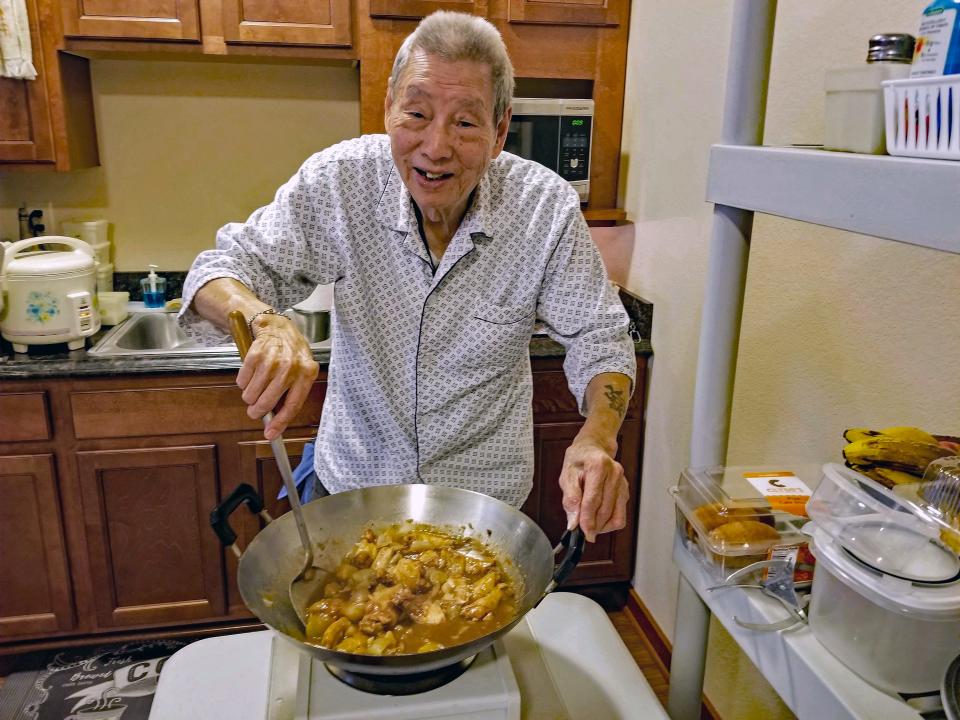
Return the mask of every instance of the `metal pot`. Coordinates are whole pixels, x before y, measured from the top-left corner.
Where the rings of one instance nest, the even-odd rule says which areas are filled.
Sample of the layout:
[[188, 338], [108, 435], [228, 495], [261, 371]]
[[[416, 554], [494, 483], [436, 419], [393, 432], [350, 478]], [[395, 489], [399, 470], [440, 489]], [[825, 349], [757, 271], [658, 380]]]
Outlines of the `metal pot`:
[[291, 319], [310, 344], [330, 339], [330, 310], [308, 310], [297, 307], [293, 307], [286, 310], [283, 314]]
[[[511, 629], [523, 615], [570, 575], [581, 556], [585, 539], [579, 529], [567, 533], [555, 549], [543, 532], [530, 518], [501, 501], [474, 491], [431, 485], [409, 484], [378, 486], [339, 493], [312, 501], [302, 508], [315, 550], [316, 565], [334, 569], [367, 527], [393, 524], [407, 520], [460, 529], [464, 535], [478, 538], [496, 550], [519, 584], [518, 615], [508, 625], [468, 643], [431, 652], [389, 656], [373, 656], [337, 651], [306, 642], [288, 595], [289, 580], [300, 570], [303, 553], [294, 518], [290, 512], [267, 524], [239, 557], [238, 586], [245, 604], [261, 621], [329, 667], [366, 676], [408, 676], [413, 674], [438, 672], [469, 659]], [[249, 485], [242, 485], [212, 512], [211, 523], [224, 545], [235, 547], [235, 536], [228, 523], [230, 513], [244, 502], [252, 512], [264, 514], [261, 499]], [[568, 551], [556, 567], [554, 557], [565, 547]]]

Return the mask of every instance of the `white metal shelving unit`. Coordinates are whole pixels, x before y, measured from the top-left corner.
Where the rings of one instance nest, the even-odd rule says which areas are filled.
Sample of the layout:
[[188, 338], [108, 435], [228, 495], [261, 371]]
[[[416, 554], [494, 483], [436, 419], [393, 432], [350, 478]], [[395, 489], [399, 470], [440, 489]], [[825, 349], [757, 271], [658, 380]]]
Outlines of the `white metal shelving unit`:
[[[690, 463], [696, 466], [722, 465], [725, 461], [736, 359], [754, 211], [960, 254], [960, 162], [833, 153], [818, 150], [761, 147], [777, 0], [735, 0], [721, 140], [711, 151], [707, 199], [715, 204], [696, 375]], [[752, 639], [741, 631], [732, 634], [801, 720], [830, 718], [919, 717], [905, 705], [889, 697], [891, 705], [823, 650], [809, 632], [771, 634]], [[699, 719], [710, 610], [704, 599], [704, 582], [693, 559], [678, 541], [673, 554], [681, 573], [667, 710], [673, 720]], [[711, 606], [722, 611], [731, 600], [709, 597]], [[903, 713], [874, 715], [875, 708], [902, 708]], [[817, 703], [802, 702], [806, 692], [821, 693]], [[865, 697], [880, 705], [864, 705]]]

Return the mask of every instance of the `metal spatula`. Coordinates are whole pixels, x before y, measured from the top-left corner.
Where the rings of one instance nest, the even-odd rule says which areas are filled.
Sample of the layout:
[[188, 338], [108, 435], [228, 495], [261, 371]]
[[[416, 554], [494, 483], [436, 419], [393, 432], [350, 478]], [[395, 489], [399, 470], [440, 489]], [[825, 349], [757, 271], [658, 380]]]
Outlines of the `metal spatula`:
[[[281, 476], [286, 489], [304, 551], [302, 568], [291, 581], [289, 589], [290, 600], [295, 611], [305, 628], [307, 620], [307, 609], [317, 593], [320, 583], [328, 571], [315, 564], [313, 548], [304, 519], [298, 492], [292, 476], [292, 472], [282, 435], [278, 434], [270, 443]], [[229, 313], [230, 330], [243, 361], [253, 341], [250, 330], [243, 314], [236, 310]], [[265, 426], [269, 424], [275, 414], [271, 411], [262, 418]]]

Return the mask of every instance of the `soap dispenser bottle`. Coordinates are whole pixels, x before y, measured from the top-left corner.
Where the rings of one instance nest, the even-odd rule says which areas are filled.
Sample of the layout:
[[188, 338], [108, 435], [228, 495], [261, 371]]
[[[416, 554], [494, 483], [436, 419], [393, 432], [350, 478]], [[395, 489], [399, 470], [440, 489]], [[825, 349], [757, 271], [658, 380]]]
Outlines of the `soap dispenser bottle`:
[[157, 266], [150, 263], [148, 276], [141, 279], [141, 284], [144, 306], [146, 308], [164, 308], [166, 300], [165, 278], [159, 277], [155, 271]]

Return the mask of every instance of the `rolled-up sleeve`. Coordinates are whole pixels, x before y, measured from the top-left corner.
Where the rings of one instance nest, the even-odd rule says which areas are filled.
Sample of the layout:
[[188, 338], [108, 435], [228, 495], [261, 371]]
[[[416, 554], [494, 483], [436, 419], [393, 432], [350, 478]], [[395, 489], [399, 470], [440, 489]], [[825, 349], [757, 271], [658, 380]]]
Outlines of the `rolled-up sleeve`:
[[205, 344], [220, 344], [230, 337], [199, 316], [192, 305], [195, 294], [206, 283], [219, 278], [233, 278], [249, 288], [259, 299], [275, 308], [283, 309], [303, 300], [320, 284], [330, 283], [338, 279], [342, 265], [335, 222], [324, 221], [324, 208], [336, 186], [336, 166], [324, 162], [322, 153], [311, 157], [291, 179], [280, 188], [270, 204], [257, 210], [243, 223], [228, 223], [217, 232], [215, 249], [201, 252], [192, 265], [184, 284], [179, 322], [189, 336]]
[[632, 394], [636, 378], [636, 360], [632, 341], [629, 334], [629, 318], [613, 286], [609, 281], [602, 259], [590, 235], [578, 206], [566, 216], [547, 267], [538, 303], [537, 315], [549, 337], [566, 347], [564, 369], [570, 391], [576, 399], [582, 415], [586, 415], [585, 392], [590, 380], [602, 373], [620, 373], [630, 378]]

